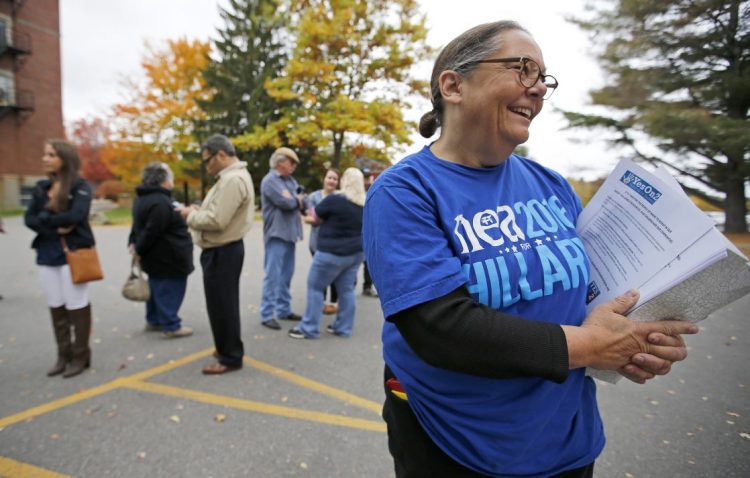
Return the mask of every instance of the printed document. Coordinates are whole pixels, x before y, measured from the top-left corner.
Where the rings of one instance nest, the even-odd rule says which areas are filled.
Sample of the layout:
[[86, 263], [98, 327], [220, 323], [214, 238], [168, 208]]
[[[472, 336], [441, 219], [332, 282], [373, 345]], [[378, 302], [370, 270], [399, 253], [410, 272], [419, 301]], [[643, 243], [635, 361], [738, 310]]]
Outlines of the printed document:
[[[704, 319], [713, 312], [750, 292], [750, 269], [747, 258], [715, 228], [712, 221], [693, 204], [673, 177], [663, 167], [652, 173], [628, 160], [622, 160], [580, 215], [577, 228], [591, 263], [591, 273], [587, 296], [587, 312], [600, 303], [606, 302], [632, 288], [640, 289], [639, 303], [625, 314], [632, 320], [644, 321], [673, 319], [697, 322]], [[587, 369], [587, 374], [615, 384], [621, 378], [617, 372]]]

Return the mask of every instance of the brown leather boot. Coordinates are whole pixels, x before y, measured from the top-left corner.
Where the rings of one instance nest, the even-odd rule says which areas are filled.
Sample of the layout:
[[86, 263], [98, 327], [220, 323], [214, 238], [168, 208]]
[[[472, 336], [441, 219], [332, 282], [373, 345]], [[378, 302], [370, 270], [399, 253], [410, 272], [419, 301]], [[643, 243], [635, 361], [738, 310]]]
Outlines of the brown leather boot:
[[71, 360], [67, 364], [62, 378], [68, 378], [77, 375], [81, 373], [90, 366], [90, 362], [91, 352], [89, 346], [89, 339], [91, 327], [91, 308], [90, 304], [83, 308], [74, 310], [68, 310], [68, 317], [73, 326], [75, 336], [72, 348]]
[[50, 308], [52, 320], [53, 329], [57, 345], [58, 355], [56, 364], [47, 372], [47, 376], [54, 376], [63, 373], [67, 364], [71, 358], [72, 349], [70, 324], [65, 306]]

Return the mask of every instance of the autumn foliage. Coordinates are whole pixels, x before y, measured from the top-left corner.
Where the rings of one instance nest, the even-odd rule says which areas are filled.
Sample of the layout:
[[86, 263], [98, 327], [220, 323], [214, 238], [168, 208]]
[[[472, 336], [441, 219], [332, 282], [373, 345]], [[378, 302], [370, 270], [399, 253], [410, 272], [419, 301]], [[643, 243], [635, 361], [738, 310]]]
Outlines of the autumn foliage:
[[116, 178], [103, 158], [107, 144], [109, 135], [109, 131], [105, 121], [100, 118], [94, 118], [92, 119], [81, 119], [73, 123], [69, 136], [72, 142], [77, 146], [81, 161], [81, 176], [94, 184], [98, 184]]
[[409, 107], [408, 99], [411, 94], [425, 92], [426, 84], [412, 80], [409, 75], [412, 67], [431, 51], [426, 44], [425, 20], [415, 0], [295, 0], [290, 2], [292, 15], [297, 18], [296, 44], [282, 76], [266, 82], [266, 88], [270, 96], [286, 104], [281, 109], [281, 117], [265, 126], [237, 138], [241, 145], [251, 148], [287, 143], [297, 147], [312, 148], [321, 156], [330, 159], [334, 168], [353, 161], [350, 148], [355, 147], [370, 157], [386, 161], [394, 147], [409, 142], [409, 125], [403, 117], [402, 110]]
[[186, 180], [194, 186], [200, 183], [194, 158], [189, 160], [185, 153], [198, 151], [199, 145], [193, 134], [194, 120], [203, 116], [196, 100], [209, 96], [202, 75], [208, 61], [209, 44], [195, 40], [179, 39], [169, 41], [162, 51], [146, 44], [147, 53], [141, 65], [146, 78], [140, 82], [131, 80], [126, 83], [129, 99], [114, 106], [111, 121], [112, 135], [103, 159], [109, 167], [129, 188], [139, 183], [142, 167], [153, 161], [161, 161], [169, 164], [175, 173], [176, 181]]

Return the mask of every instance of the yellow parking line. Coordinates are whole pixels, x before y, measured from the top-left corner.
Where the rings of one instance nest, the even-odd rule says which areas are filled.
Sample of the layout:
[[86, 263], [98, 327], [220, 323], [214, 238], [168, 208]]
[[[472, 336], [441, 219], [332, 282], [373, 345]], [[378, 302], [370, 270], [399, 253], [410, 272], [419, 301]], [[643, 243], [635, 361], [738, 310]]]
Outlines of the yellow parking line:
[[69, 475], [66, 475], [47, 470], [46, 469], [20, 462], [4, 457], [0, 456], [0, 476], [7, 478], [73, 478]]
[[108, 383], [73, 394], [63, 398], [46, 403], [0, 419], [0, 428], [6, 427], [24, 420], [53, 411], [71, 404], [97, 396], [121, 387], [121, 381], [124, 379], [116, 379]]
[[24, 420], [53, 411], [61, 408], [111, 391], [121, 387], [126, 381], [139, 380], [145, 379], [181, 366], [209, 355], [213, 352], [213, 348], [209, 348], [186, 356], [159, 366], [125, 377], [119, 378], [107, 383], [40, 405], [6, 417], [0, 418], [0, 428], [6, 427]]
[[133, 374], [127, 377], [128, 380], [145, 380], [189, 363], [211, 355], [216, 350], [212, 347], [198, 352], [193, 353], [176, 360], [171, 360], [163, 365], [157, 366], [147, 370]]
[[[385, 431], [385, 425], [379, 422], [309, 411], [237, 399], [145, 382], [145, 380], [213, 354], [214, 348], [209, 348], [126, 377], [122, 377], [101, 385], [46, 403], [0, 419], [0, 429], [14, 424], [117, 389], [122, 387], [126, 387], [192, 399], [209, 403], [289, 417], [373, 431]], [[342, 401], [381, 414], [381, 405], [341, 390], [337, 389], [246, 356], [243, 361], [259, 370], [301, 386]]]
[[263, 403], [224, 396], [148, 382], [128, 381], [123, 383], [123, 387], [159, 394], [242, 410], [252, 411], [262, 413], [328, 424], [378, 432], [386, 432], [386, 427], [383, 422], [349, 417]]
[[380, 416], [382, 409], [382, 404], [371, 401], [341, 390], [304, 377], [273, 366], [255, 359], [245, 356], [243, 361], [260, 370], [284, 379], [302, 387], [304, 387], [353, 405], [372, 411]]

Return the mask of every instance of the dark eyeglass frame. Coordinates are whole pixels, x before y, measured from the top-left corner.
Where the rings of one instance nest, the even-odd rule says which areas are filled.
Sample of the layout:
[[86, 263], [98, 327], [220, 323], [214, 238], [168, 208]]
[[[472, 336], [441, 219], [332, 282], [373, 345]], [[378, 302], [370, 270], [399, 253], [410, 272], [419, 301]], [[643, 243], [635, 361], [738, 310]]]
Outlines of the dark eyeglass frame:
[[[549, 93], [542, 98], [546, 100], [549, 98], [559, 85], [559, 83], [553, 75], [543, 74], [541, 68], [537, 62], [527, 57], [510, 57], [508, 58], [478, 60], [472, 63], [521, 63], [521, 69], [519, 70], [519, 82], [527, 89], [531, 88], [541, 79], [543, 84], [546, 86]], [[526, 68], [528, 63], [532, 63], [536, 65], [539, 74], [531, 81]], [[552, 82], [548, 82], [550, 78]]]
[[212, 159], [218, 155], [218, 151], [205, 158], [206, 159], [202, 159], [202, 162], [204, 165], [209, 163]]

